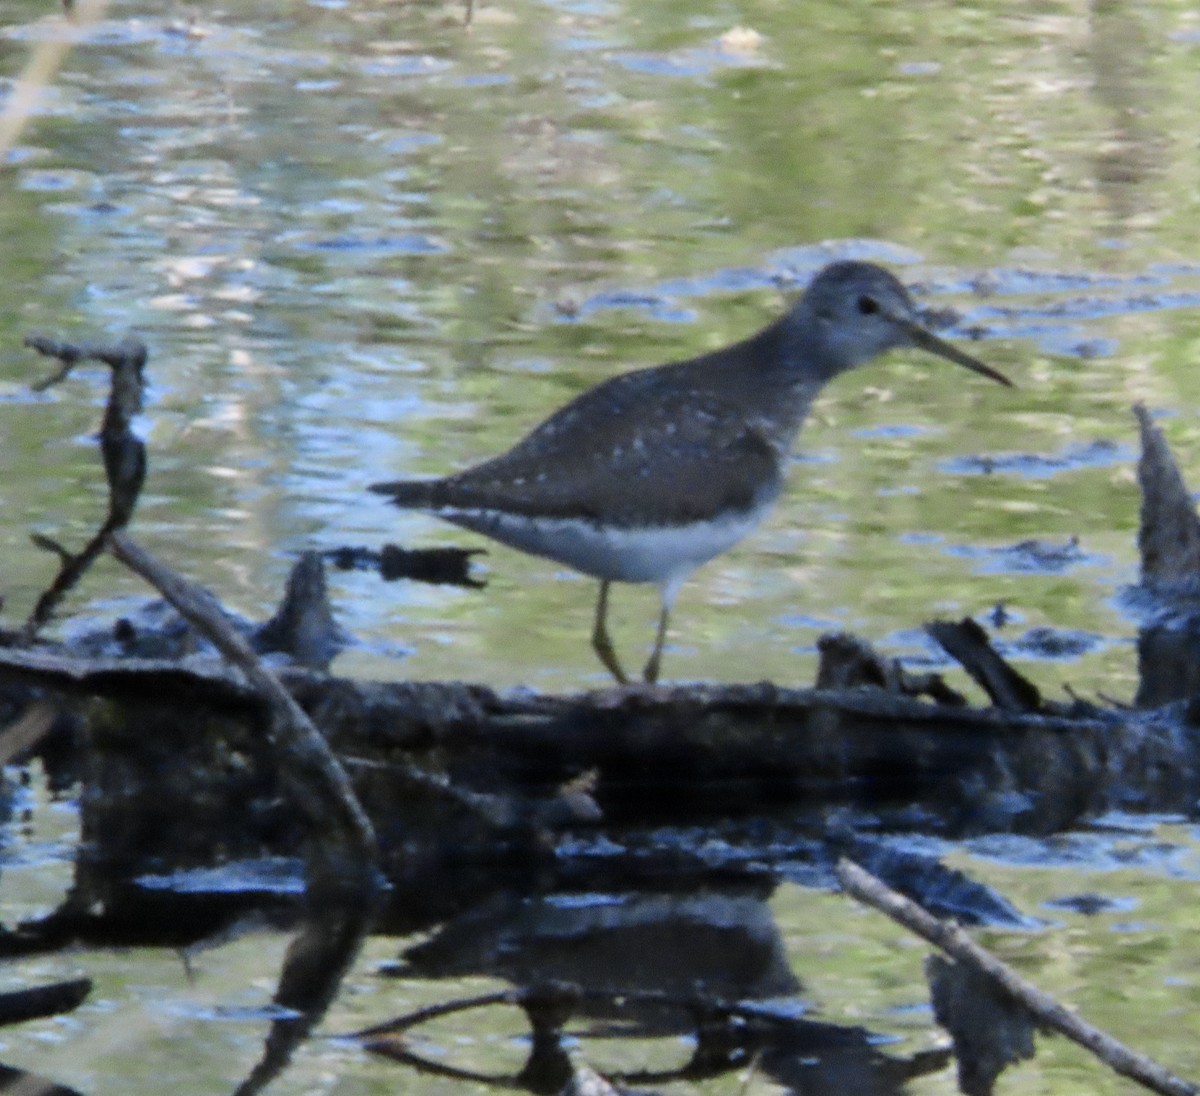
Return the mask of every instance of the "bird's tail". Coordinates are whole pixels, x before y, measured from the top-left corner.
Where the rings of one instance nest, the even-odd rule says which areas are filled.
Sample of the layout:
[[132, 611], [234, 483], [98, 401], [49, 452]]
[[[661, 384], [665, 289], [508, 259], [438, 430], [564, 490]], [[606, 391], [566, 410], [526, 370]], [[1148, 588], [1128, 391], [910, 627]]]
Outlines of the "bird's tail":
[[403, 508], [426, 509], [435, 509], [442, 504], [442, 483], [439, 479], [425, 481], [397, 481], [370, 485], [369, 490], [375, 493], [388, 496], [395, 505]]

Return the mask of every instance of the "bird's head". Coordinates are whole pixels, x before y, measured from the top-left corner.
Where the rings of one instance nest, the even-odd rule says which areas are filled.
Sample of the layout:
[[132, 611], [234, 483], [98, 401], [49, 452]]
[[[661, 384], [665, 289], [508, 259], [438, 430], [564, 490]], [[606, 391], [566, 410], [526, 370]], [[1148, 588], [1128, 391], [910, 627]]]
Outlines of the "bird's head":
[[1007, 377], [934, 335], [922, 324], [907, 289], [890, 273], [877, 265], [854, 261], [840, 261], [828, 265], [819, 271], [793, 310], [809, 345], [807, 368], [814, 368], [826, 379], [865, 363], [892, 348], [917, 347], [944, 358], [1010, 387], [1012, 383]]

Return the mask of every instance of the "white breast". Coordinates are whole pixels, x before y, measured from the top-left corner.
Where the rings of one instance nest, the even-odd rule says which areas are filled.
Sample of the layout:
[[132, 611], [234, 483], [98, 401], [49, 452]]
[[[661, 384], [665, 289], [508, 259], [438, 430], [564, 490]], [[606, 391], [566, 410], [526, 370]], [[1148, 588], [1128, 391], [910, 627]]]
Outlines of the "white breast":
[[687, 525], [632, 528], [612, 527], [581, 519], [535, 518], [482, 509], [439, 509], [433, 512], [440, 518], [481, 533], [514, 548], [557, 561], [580, 572], [604, 580], [675, 585], [703, 563], [730, 549], [762, 521], [773, 500], [766, 500], [754, 509], [709, 521], [695, 522]]

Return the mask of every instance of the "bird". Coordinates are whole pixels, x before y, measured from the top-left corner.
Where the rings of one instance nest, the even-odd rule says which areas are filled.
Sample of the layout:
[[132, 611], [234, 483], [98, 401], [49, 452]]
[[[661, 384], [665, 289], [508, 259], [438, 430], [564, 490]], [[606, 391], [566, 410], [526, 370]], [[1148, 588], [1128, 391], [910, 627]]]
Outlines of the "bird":
[[569, 401], [504, 453], [443, 478], [376, 483], [368, 487], [400, 508], [423, 511], [522, 551], [554, 561], [600, 581], [591, 640], [597, 658], [619, 684], [629, 684], [606, 625], [612, 583], [655, 584], [660, 605], [654, 644], [641, 676], [649, 684], [657, 682], [671, 613], [680, 587], [697, 568], [733, 547], [765, 518], [781, 495], [792, 446], [816, 396], [828, 381], [895, 348], [919, 348], [1010, 387], [1009, 378], [935, 335], [924, 325], [906, 287], [885, 268], [863, 261], [835, 261], [820, 269], [797, 300], [773, 322], [740, 342], [685, 360], [613, 375]]

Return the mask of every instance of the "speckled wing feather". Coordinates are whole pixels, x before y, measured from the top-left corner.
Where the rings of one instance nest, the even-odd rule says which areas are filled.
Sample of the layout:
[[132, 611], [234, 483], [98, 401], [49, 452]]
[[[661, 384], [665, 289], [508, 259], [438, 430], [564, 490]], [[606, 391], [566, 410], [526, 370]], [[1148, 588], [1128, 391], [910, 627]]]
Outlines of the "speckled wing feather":
[[695, 385], [679, 388], [662, 374], [682, 368], [669, 365], [614, 377], [569, 403], [506, 453], [445, 479], [422, 482], [406, 481], [377, 485], [372, 489], [391, 496], [398, 505], [435, 510], [497, 509], [530, 517], [577, 518], [621, 526], [684, 524], [750, 509], [779, 493], [782, 454], [746, 415], [746, 407], [715, 396], [698, 376]]

